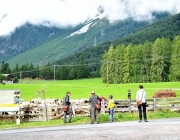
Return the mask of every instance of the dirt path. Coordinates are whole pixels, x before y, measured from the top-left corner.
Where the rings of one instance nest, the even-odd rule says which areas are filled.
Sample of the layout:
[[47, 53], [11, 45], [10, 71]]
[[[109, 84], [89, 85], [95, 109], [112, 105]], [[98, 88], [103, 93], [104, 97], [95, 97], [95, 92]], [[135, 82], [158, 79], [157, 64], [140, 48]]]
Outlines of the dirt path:
[[16, 139], [23, 140], [109, 140], [144, 140], [179, 140], [180, 138], [180, 118], [175, 118], [173, 119], [169, 119], [151, 120], [147, 123], [139, 123], [136, 121], [127, 122], [107, 123], [98, 124], [74, 125], [65, 126], [53, 127], [47, 127], [32, 129], [23, 129], [5, 130], [1, 130], [0, 133], [0, 140], [18, 140]]

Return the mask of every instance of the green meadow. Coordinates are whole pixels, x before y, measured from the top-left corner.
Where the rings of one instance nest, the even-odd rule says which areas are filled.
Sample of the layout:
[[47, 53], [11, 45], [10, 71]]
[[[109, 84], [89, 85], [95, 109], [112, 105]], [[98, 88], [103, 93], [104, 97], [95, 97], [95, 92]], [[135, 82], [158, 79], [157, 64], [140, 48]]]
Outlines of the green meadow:
[[90, 96], [91, 91], [94, 90], [99, 97], [103, 96], [107, 99], [109, 95], [113, 95], [115, 100], [116, 99], [127, 99], [127, 90], [130, 89], [132, 94], [132, 99], [135, 99], [135, 96], [138, 89], [138, 86], [141, 84], [143, 85], [145, 90], [147, 93], [147, 98], [152, 98], [152, 97], [157, 90], [168, 89], [173, 89], [178, 97], [180, 97], [180, 82], [170, 82], [150, 83], [140, 83], [122, 84], [107, 84], [109, 85], [102, 83], [102, 82], [101, 78], [94, 78], [96, 79], [91, 79], [71, 80], [55, 80], [57, 81], [51, 80], [23, 80], [19, 82], [21, 83], [15, 84], [10, 84], [0, 85], [0, 89], [16, 89], [20, 90], [21, 94], [21, 98], [25, 101], [29, 101], [34, 98], [38, 98], [40, 94], [39, 93], [38, 95], [39, 91], [45, 90], [45, 98], [49, 98], [62, 99], [65, 95], [67, 91], [71, 91], [71, 99], [89, 98]]

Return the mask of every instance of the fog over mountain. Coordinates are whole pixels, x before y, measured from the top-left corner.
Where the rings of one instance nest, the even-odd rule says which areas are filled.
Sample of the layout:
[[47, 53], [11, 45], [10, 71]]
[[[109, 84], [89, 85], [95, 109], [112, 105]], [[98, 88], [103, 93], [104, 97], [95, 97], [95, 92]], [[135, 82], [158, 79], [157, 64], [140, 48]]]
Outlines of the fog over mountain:
[[4, 36], [9, 35], [14, 32], [16, 28], [28, 23], [35, 25], [53, 26], [60, 27], [64, 27], [75, 26], [86, 21], [95, 17], [103, 12], [106, 18], [113, 22], [117, 20], [123, 20], [128, 18], [132, 18], [137, 21], [141, 21], [143, 20], [150, 21], [154, 19], [153, 12], [168, 12], [172, 14], [172, 15], [180, 12], [180, 0], [12, 0], [0, 0], [0, 36]]

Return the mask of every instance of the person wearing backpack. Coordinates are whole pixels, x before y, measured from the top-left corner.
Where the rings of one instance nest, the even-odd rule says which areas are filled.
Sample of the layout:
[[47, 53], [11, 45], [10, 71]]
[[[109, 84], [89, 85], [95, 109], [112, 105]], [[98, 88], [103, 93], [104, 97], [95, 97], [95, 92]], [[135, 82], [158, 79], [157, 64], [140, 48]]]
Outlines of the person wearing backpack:
[[68, 124], [69, 123], [71, 123], [72, 117], [72, 113], [73, 115], [72, 111], [70, 99], [70, 94], [72, 93], [68, 92], [67, 92], [65, 97], [64, 98], [63, 102], [64, 106], [67, 106], [67, 110], [65, 111], [64, 112], [64, 123], [67, 123], [66, 119], [66, 115], [69, 114]]
[[111, 94], [109, 97], [108, 107], [107, 108], [109, 112], [109, 116], [110, 122], [113, 122], [114, 120], [114, 110], [115, 104], [113, 98], [113, 97]]
[[101, 103], [101, 99], [96, 95], [95, 96], [95, 91], [92, 91], [91, 93], [91, 97], [89, 98], [90, 108], [91, 122], [91, 124], [94, 124], [95, 118], [96, 116], [97, 124], [101, 123], [100, 122], [100, 118], [99, 117], [100, 111], [101, 105], [100, 107]]

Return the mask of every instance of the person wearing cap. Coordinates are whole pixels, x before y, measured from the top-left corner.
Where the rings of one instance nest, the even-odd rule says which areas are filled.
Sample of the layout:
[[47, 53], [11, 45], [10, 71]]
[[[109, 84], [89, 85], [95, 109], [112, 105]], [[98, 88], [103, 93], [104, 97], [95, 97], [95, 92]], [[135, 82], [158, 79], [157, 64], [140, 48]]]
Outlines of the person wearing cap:
[[97, 124], [101, 123], [100, 122], [100, 120], [99, 116], [100, 110], [96, 108], [96, 104], [99, 104], [97, 103], [101, 104], [100, 103], [98, 102], [102, 100], [96, 95], [95, 96], [95, 91], [92, 91], [91, 93], [91, 97], [89, 99], [90, 106], [91, 118], [91, 124], [94, 124], [95, 118], [96, 115]]
[[114, 110], [115, 104], [113, 98], [113, 97], [111, 94], [109, 97], [108, 107], [107, 108], [109, 112], [110, 122], [113, 122], [114, 120]]
[[72, 93], [68, 92], [67, 92], [65, 97], [64, 98], [63, 102], [65, 106], [69, 106], [68, 107], [67, 111], [64, 111], [64, 123], [67, 123], [66, 119], [66, 115], [69, 114], [69, 117], [68, 122], [71, 123], [72, 117], [72, 113], [73, 115], [72, 111], [71, 104], [69, 97], [70, 99], [70, 94]]

